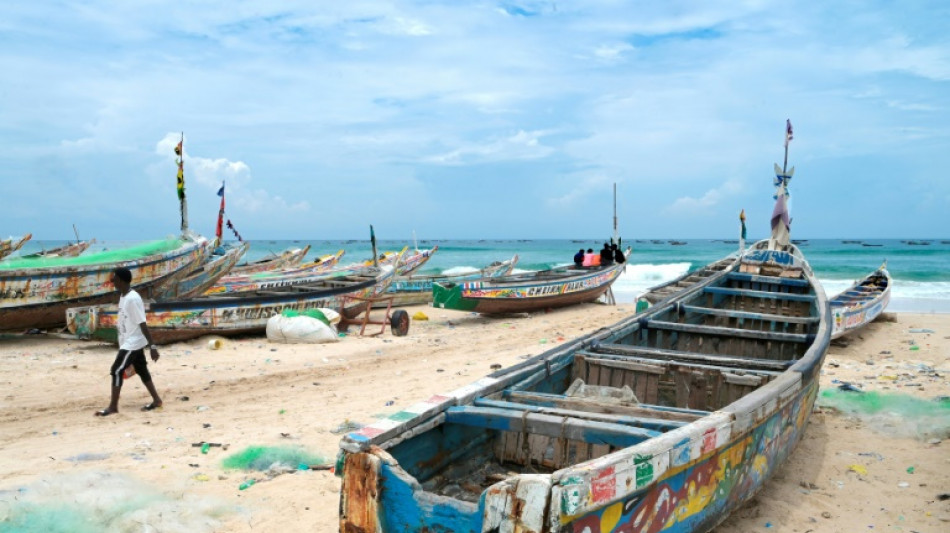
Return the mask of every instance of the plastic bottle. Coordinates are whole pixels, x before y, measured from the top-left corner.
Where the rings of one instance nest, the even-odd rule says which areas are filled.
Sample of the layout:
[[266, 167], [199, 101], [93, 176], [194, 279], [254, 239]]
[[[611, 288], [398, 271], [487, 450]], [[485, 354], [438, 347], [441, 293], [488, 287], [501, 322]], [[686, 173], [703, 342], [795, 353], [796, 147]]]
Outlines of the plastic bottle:
[[201, 453], [203, 454], [207, 454], [210, 448], [210, 444], [206, 442], [202, 444], [201, 449]]
[[239, 490], [244, 490], [255, 484], [255, 479], [252, 478], [244, 482], [239, 485]]

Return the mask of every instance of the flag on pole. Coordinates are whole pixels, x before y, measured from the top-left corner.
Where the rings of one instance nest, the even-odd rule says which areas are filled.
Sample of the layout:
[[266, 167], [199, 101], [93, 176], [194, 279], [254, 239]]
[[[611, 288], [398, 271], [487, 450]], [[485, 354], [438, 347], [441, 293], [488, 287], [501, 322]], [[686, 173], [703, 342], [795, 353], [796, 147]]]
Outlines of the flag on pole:
[[787, 118], [786, 134], [785, 139], [785, 147], [788, 147], [789, 142], [794, 139], [793, 138], [793, 128], [789, 118], [788, 120]]
[[222, 226], [224, 217], [225, 207], [225, 195], [224, 197], [225, 185], [223, 181], [221, 187], [216, 194], [221, 197], [220, 205], [219, 209], [219, 213], [216, 226], [216, 236], [219, 242], [221, 241], [222, 237]]
[[744, 241], [745, 240], [747, 236], [746, 223], [745, 225], [746, 217], [744, 213], [744, 208], [740, 213], [739, 217], [741, 222], [741, 237]]
[[183, 138], [176, 146], [174, 150], [177, 157], [176, 161], [178, 166], [177, 181], [177, 191], [179, 200], [184, 199], [185, 195], [184, 183], [183, 162], [182, 152], [183, 150]]

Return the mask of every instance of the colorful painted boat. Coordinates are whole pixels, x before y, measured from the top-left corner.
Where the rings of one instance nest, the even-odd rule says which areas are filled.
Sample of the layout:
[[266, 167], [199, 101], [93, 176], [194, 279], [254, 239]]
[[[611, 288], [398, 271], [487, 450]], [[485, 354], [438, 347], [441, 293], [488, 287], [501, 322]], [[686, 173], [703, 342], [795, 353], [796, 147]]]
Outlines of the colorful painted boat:
[[0, 260], [7, 256], [20, 249], [25, 243], [31, 239], [32, 234], [28, 234], [22, 237], [11, 237], [4, 239], [0, 239]]
[[882, 266], [861, 280], [831, 299], [829, 303], [831, 310], [833, 323], [832, 338], [836, 338], [860, 329], [874, 320], [886, 309], [890, 299], [892, 281], [885, 262]]
[[67, 258], [10, 258], [0, 263], [0, 331], [16, 331], [28, 328], [48, 328], [64, 325], [66, 308], [82, 305], [94, 305], [118, 300], [111, 278], [114, 267], [123, 266], [132, 270], [134, 288], [147, 297], [166, 284], [173, 283], [188, 273], [193, 266], [203, 259], [210, 245], [208, 241], [200, 236], [151, 242], [119, 250], [105, 251]]
[[588, 268], [578, 268], [570, 266], [541, 271], [461, 282], [433, 283], [433, 306], [442, 308], [493, 314], [523, 312], [559, 307], [594, 301], [606, 292], [623, 271], [626, 263], [616, 263], [608, 266]]
[[[392, 306], [398, 307], [412, 305], [427, 304], [433, 302], [432, 291], [434, 283], [446, 283], [474, 279], [503, 277], [509, 275], [517, 263], [519, 258], [517, 254], [505, 261], [495, 261], [481, 269], [451, 274], [397, 276], [388, 289], [386, 295], [393, 297]], [[380, 302], [375, 306], [382, 307], [388, 306], [387, 302]]]
[[75, 257], [80, 255], [88, 249], [88, 248], [97, 241], [94, 239], [86, 241], [81, 241], [74, 243], [64, 245], [47, 250], [45, 250], [31, 254], [25, 255], [26, 258], [49, 257]]
[[[397, 268], [396, 276], [407, 276], [416, 271], [427, 262], [438, 249], [437, 245], [430, 249], [424, 250], [417, 249], [413, 252], [408, 252], [408, 245], [398, 252], [392, 251], [387, 251], [380, 254], [376, 261], [377, 266], [394, 265], [398, 257], [402, 257]], [[362, 266], [370, 266], [374, 265], [373, 258], [362, 262]]]
[[308, 245], [303, 248], [296, 248], [287, 250], [279, 254], [274, 254], [259, 260], [236, 266], [232, 270], [232, 274], [236, 275], [243, 274], [249, 274], [271, 270], [294, 267], [299, 264], [309, 251], [312, 246]]
[[758, 243], [741, 255], [739, 261], [647, 310], [446, 394], [430, 397], [348, 435], [342, 440], [336, 470], [342, 477], [339, 531], [479, 533], [504, 531], [534, 533], [708, 532], [759, 491], [801, 440], [818, 391], [819, 372], [830, 342], [831, 318], [824, 291], [798, 247], [788, 241], [788, 220], [781, 215], [773, 221], [773, 239]]
[[337, 267], [339, 261], [345, 252], [341, 250], [335, 254], [323, 256], [319, 259], [297, 267], [264, 271], [256, 273], [240, 275], [229, 274], [221, 278], [203, 293], [207, 295], [235, 294], [270, 289], [279, 287], [312, 283], [330, 277], [352, 274], [366, 267], [359, 266], [345, 267]]
[[[347, 299], [347, 297], [367, 298], [384, 293], [395, 272], [391, 266], [380, 269], [365, 270], [360, 273], [323, 280], [309, 284], [288, 286], [234, 295], [208, 295], [187, 299], [146, 302], [146, 320], [154, 343], [163, 344], [186, 340], [210, 334], [227, 336], [231, 335], [264, 333], [268, 319], [284, 310], [302, 311], [314, 308], [328, 308], [341, 310], [349, 316], [365, 307], [365, 302]], [[117, 305], [76, 308], [68, 310], [68, 326], [71, 332], [81, 337], [92, 337], [111, 342], [116, 342]]]
[[157, 300], [163, 300], [187, 298], [201, 295], [232, 269], [246, 252], [249, 247], [249, 243], [243, 242], [234, 246], [220, 249], [221, 255], [211, 255], [196, 269], [176, 283], [166, 285], [165, 289], [158, 292], [153, 296]]
[[342, 473], [340, 531], [571, 532], [708, 531], [760, 489], [800, 440], [816, 395], [818, 373], [830, 339], [829, 315], [824, 292], [795, 246], [770, 251], [760, 244], [735, 264], [652, 309], [447, 394], [435, 396], [343, 438], [339, 469]]

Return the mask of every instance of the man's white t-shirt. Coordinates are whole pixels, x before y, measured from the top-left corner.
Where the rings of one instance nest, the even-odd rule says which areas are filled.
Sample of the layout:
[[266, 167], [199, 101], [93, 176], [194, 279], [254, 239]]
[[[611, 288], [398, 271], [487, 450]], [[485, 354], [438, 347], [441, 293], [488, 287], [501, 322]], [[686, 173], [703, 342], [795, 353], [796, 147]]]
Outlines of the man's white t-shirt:
[[144, 304], [139, 294], [135, 290], [131, 290], [125, 295], [120, 297], [118, 307], [118, 333], [119, 349], [132, 351], [144, 348], [148, 342], [141, 330], [140, 324], [146, 321]]

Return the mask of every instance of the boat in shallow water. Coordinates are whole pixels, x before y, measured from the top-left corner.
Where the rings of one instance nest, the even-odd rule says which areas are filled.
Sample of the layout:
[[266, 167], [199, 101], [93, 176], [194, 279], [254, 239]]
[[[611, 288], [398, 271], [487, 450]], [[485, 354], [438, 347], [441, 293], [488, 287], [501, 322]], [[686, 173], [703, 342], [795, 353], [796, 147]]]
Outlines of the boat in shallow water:
[[[830, 308], [820, 283], [799, 249], [788, 240], [787, 191], [779, 190], [771, 238], [743, 251], [732, 264], [664, 299], [651, 308], [451, 392], [431, 397], [343, 437], [336, 470], [342, 477], [339, 531], [484, 533], [506, 531], [532, 533], [708, 532], [759, 491], [801, 440], [817, 394], [819, 372], [831, 338]], [[789, 176], [781, 172], [779, 187], [785, 189]]]
[[271, 270], [296, 267], [299, 264], [310, 250], [311, 245], [308, 245], [303, 248], [295, 248], [286, 250], [279, 254], [272, 254], [259, 260], [235, 266], [230, 273], [236, 275], [243, 274], [249, 274]]
[[837, 338], [862, 328], [874, 320], [884, 312], [890, 300], [892, 281], [885, 262], [882, 266], [844, 291], [834, 297], [829, 301], [833, 321], [832, 338]]
[[80, 255], [88, 249], [97, 240], [93, 239], [92, 240], [82, 241], [71, 243], [34, 253], [23, 256], [26, 258], [49, 257], [75, 257]]

